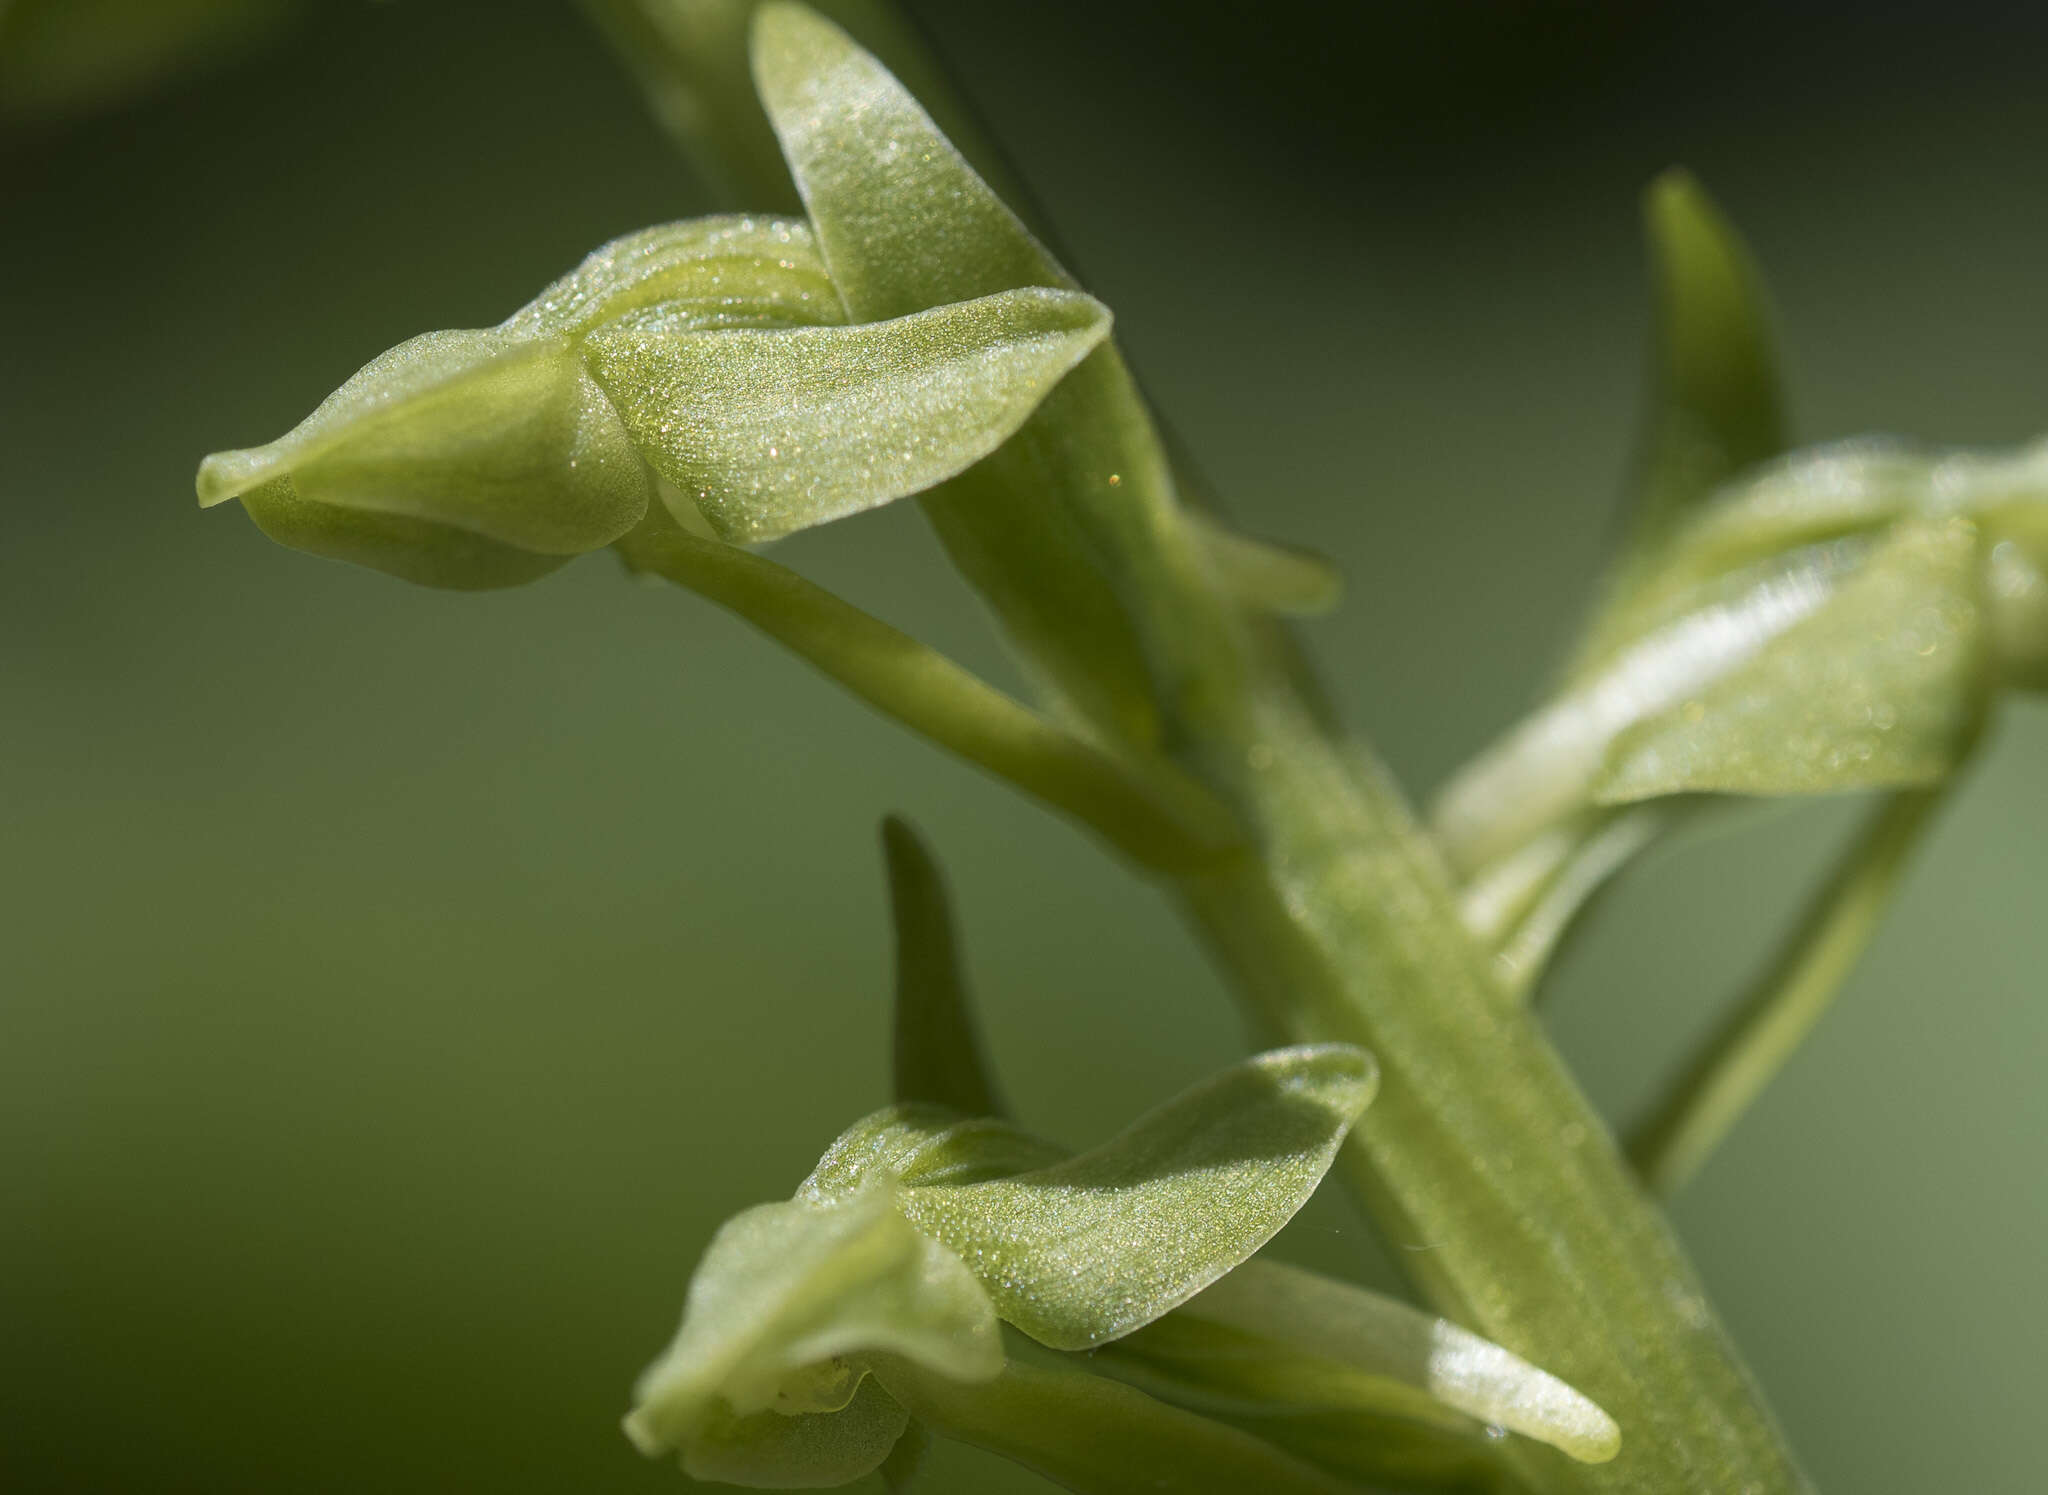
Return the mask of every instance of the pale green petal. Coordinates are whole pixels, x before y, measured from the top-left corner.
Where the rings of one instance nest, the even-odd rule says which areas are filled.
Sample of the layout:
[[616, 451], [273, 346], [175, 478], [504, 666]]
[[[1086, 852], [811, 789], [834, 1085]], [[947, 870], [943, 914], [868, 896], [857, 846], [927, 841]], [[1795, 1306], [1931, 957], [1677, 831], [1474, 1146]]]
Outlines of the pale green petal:
[[1905, 523], [1826, 605], [1754, 654], [1618, 736], [1590, 792], [1598, 803], [1623, 803], [1682, 791], [1785, 795], [1933, 783], [1953, 771], [1979, 724], [1986, 688], [1978, 532], [1967, 521]]
[[1169, 1311], [1249, 1257], [1301, 1207], [1325, 1174], [1341, 1141], [1372, 1097], [1377, 1075], [1369, 1055], [1347, 1045], [1316, 1045], [1273, 1051], [1226, 1070], [1142, 1118], [1110, 1142], [1070, 1160], [1006, 1179], [907, 1188], [899, 1201], [906, 1219], [956, 1249], [988, 1289], [1000, 1316], [1042, 1343], [1061, 1349], [1083, 1349], [1114, 1339]]
[[[1420, 1429], [1452, 1437], [1484, 1435], [1484, 1424], [1426, 1391], [1414, 1370], [1396, 1376], [1380, 1366], [1351, 1363], [1386, 1353], [1369, 1345], [1352, 1348], [1336, 1359], [1297, 1348], [1276, 1334], [1242, 1329], [1192, 1312], [1207, 1292], [1163, 1317], [1092, 1353], [1092, 1365], [1164, 1399], [1211, 1416], [1242, 1419], [1291, 1417], [1310, 1411], [1344, 1410], [1399, 1420]], [[1228, 1274], [1217, 1287], [1262, 1266], [1256, 1257]]]
[[846, 321], [844, 306], [825, 269], [806, 221], [768, 216], [717, 216], [653, 226], [606, 243], [500, 326], [502, 333], [525, 341], [586, 333], [604, 320], [658, 305], [678, 324], [695, 328], [839, 325]]
[[893, 1042], [893, 1087], [898, 1102], [925, 1102], [948, 1107], [967, 1116], [995, 1116], [1003, 1112], [985, 1059], [967, 994], [944, 881], [928, 849], [906, 820], [890, 815], [882, 824], [895, 939], [896, 977]]
[[759, 542], [884, 504], [947, 479], [984, 458], [1012, 434], [1058, 381], [1108, 335], [1109, 315], [1099, 302], [1076, 292], [1021, 289], [860, 327], [695, 331], [657, 307], [611, 320], [588, 335], [583, 354], [643, 454], [728, 541]]
[[714, 1407], [680, 1457], [684, 1471], [694, 1479], [758, 1488], [783, 1489], [829, 1488], [847, 1484], [882, 1467], [908, 1428], [908, 1414], [871, 1378], [861, 1380], [848, 1403], [832, 1412], [786, 1414], [770, 1410], [737, 1417], [721, 1406]]
[[[1268, 1399], [1320, 1407], [1356, 1405], [1363, 1410], [1401, 1411], [1407, 1402], [1386, 1399], [1374, 1381], [1392, 1382], [1475, 1419], [1545, 1442], [1584, 1462], [1603, 1462], [1616, 1456], [1621, 1435], [1612, 1419], [1581, 1393], [1488, 1340], [1392, 1298], [1282, 1264], [1254, 1260], [1185, 1304], [1176, 1314], [1228, 1329], [1264, 1345], [1261, 1365], [1275, 1381], [1286, 1378], [1285, 1394]], [[1256, 1374], [1244, 1382], [1255, 1395]]]
[[[1084, 363], [1006, 448], [921, 500], [953, 563], [990, 606], [1040, 681], [1099, 731], [1148, 750], [1158, 747], [1160, 728], [1151, 667], [1085, 506], [1107, 505], [1157, 524], [1172, 487], [1140, 398], [1113, 347], [1107, 344]], [[759, 9], [752, 56], [761, 94], [815, 227], [823, 256], [854, 318], [875, 321], [1027, 286], [1071, 288], [1073, 283], [893, 77], [837, 27], [799, 6], [770, 2]]]
[[1857, 439], [1805, 451], [1762, 467], [1677, 523], [1657, 552], [1631, 573], [1628, 589], [1585, 654], [1579, 674], [1610, 661], [1619, 650], [1692, 607], [1702, 590], [1782, 561], [1789, 554], [1828, 542], [1868, 536], [1903, 516], [1936, 510], [1930, 483], [1932, 463], [1927, 454], [1890, 439]]
[[651, 494], [651, 478], [609, 405], [564, 340], [518, 341], [500, 331], [449, 331], [424, 334], [386, 353], [358, 372], [288, 435], [264, 447], [214, 454], [200, 468], [198, 487], [202, 505], [211, 506], [290, 478], [294, 497], [308, 503], [449, 527], [541, 555], [570, 556], [608, 544], [638, 523]]
[[1861, 438], [1806, 450], [1761, 469], [1744, 482], [1723, 491], [1716, 502], [1698, 511], [1674, 534], [1668, 549], [1670, 568], [1658, 578], [1660, 587], [1669, 590], [1799, 546], [1870, 530], [1902, 515], [1931, 508], [1931, 461], [1925, 453], [1887, 438]]
[[525, 584], [566, 564], [573, 557], [541, 554], [509, 546], [467, 531], [408, 517], [309, 502], [298, 496], [290, 476], [281, 476], [240, 495], [242, 506], [262, 533], [278, 543], [306, 553], [369, 567], [417, 584], [460, 590], [484, 590]]
[[[1538, 852], [1547, 829], [1591, 803], [1621, 803], [1680, 792], [1792, 794], [1926, 782], [1951, 768], [1988, 688], [1982, 537], [1967, 521], [1901, 520], [1881, 537], [1836, 537], [1700, 580], [1658, 605], [1643, 621], [1654, 626], [1463, 769], [1438, 799], [1433, 823], [1460, 870], [1493, 874], [1502, 860]], [[1702, 515], [1702, 524], [1718, 523], [1725, 506]], [[1789, 524], [1786, 534], [1828, 532]], [[1807, 513], [1803, 485], [1792, 507]], [[1744, 495], [1769, 492], [1768, 478]]]
[[879, 1187], [826, 1200], [809, 1198], [759, 1206], [734, 1217], [716, 1234], [691, 1282], [681, 1329], [669, 1348], [641, 1378], [627, 1429], [641, 1449], [689, 1448], [712, 1417], [774, 1411], [824, 1411], [847, 1405], [861, 1373], [851, 1357], [886, 1349], [957, 1379], [986, 1379], [1001, 1367], [999, 1328], [988, 1298], [955, 1254], [908, 1226], [894, 1208], [894, 1184], [886, 1181]]
[[1871, 554], [1864, 542], [1846, 541], [1804, 549], [1687, 594], [1687, 605], [1537, 712], [1467, 765], [1442, 792], [1433, 811], [1434, 829], [1456, 866], [1468, 876], [1522, 850], [1532, 837], [1584, 808], [1616, 738], [1636, 724], [1683, 705], [1726, 674], [1753, 659], [1774, 640], [1825, 608]]
[[797, 1198], [825, 1201], [855, 1193], [887, 1179], [910, 1185], [975, 1182], [1043, 1168], [1068, 1158], [1069, 1151], [1031, 1136], [1012, 1124], [994, 1117], [966, 1117], [946, 1106], [908, 1102], [884, 1108], [855, 1123], [837, 1139], [797, 1191]]
[[[1704, 505], [1679, 506], [1654, 553], [1631, 555], [1563, 691], [1459, 772], [1438, 798], [1432, 817], [1444, 847], [1462, 873], [1487, 880], [1518, 875], [1525, 856], [1570, 855], [1588, 892], [1614, 867], [1609, 856], [1621, 842], [1578, 848], [1564, 844], [1570, 819], [1584, 810], [1616, 737], [1671, 710], [1698, 705], [1701, 693], [1825, 610], [1886, 540], [1889, 527], [1914, 514], [1963, 510], [1954, 478], [1937, 485], [1935, 460], [1896, 442], [1856, 441], [1811, 451], [1757, 468]], [[2034, 600], [2048, 623], [2048, 583], [2036, 595], [2022, 567], [2007, 566], [2012, 605], [1996, 610], [1999, 654], [2013, 677], [2027, 676]], [[1552, 901], [1510, 962], [1533, 971], [1580, 900]], [[1589, 836], [1605, 827], [1595, 816], [1578, 822]]]
[[801, 5], [768, 2], [756, 11], [752, 57], [757, 85], [815, 229], [827, 264], [849, 308], [862, 320], [880, 320], [1024, 286], [1071, 288], [1074, 283], [945, 137], [920, 105], [882, 65], [838, 27]]

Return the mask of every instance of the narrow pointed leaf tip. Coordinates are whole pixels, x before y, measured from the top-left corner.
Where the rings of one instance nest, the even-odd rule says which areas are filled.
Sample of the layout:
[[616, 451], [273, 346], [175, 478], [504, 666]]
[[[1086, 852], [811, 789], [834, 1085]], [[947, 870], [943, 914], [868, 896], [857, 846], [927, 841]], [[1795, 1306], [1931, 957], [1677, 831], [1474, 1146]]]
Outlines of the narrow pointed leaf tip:
[[1691, 174], [1674, 169], [1655, 180], [1644, 196], [1644, 224], [1655, 304], [1654, 350], [1650, 400], [1642, 423], [1633, 494], [1621, 548], [1604, 581], [1601, 600], [1580, 642], [1572, 675], [1609, 656], [1624, 637], [1640, 590], [1664, 540], [1726, 481], [1785, 450], [1787, 427], [1770, 315], [1760, 276], [1739, 237]]
[[840, 292], [857, 318], [892, 317], [1023, 286], [1072, 288], [1073, 281], [941, 132], [924, 109], [884, 66], [839, 27], [803, 5], [771, 0], [755, 12], [751, 56], [757, 86]]
[[1646, 518], [1661, 524], [1704, 497], [1724, 479], [1785, 449], [1787, 434], [1771, 319], [1761, 280], [1747, 248], [1696, 179], [1681, 169], [1659, 176], [1646, 194], [1645, 219], [1659, 302], [1660, 423], [1653, 431]]
[[900, 1201], [906, 1219], [959, 1252], [989, 1292], [1002, 1318], [1055, 1349], [1083, 1349], [1115, 1339], [1161, 1316], [1250, 1257], [1306, 1203], [1377, 1086], [1377, 1066], [1362, 1049], [1332, 1043], [1280, 1050], [1255, 1057], [1185, 1092], [1101, 1147], [1065, 1161], [1006, 1178], [908, 1188]]
[[[1374, 1380], [1390, 1380], [1474, 1419], [1550, 1444], [1583, 1463], [1609, 1462], [1620, 1451], [1621, 1432], [1611, 1417], [1582, 1393], [1488, 1340], [1397, 1300], [1284, 1264], [1255, 1260], [1191, 1300], [1176, 1316], [1248, 1336], [1257, 1353], [1241, 1343], [1220, 1362], [1226, 1385], [1234, 1375], [1254, 1395], [1260, 1381], [1288, 1367], [1280, 1403], [1374, 1409]], [[1327, 1398], [1310, 1401], [1319, 1383], [1327, 1389]]]
[[896, 943], [896, 992], [893, 1055], [894, 1088], [898, 1102], [923, 1102], [946, 1106], [967, 1116], [996, 1116], [1004, 1112], [985, 1062], [968, 999], [943, 879], [928, 849], [907, 821], [892, 815], [883, 821], [882, 832]]

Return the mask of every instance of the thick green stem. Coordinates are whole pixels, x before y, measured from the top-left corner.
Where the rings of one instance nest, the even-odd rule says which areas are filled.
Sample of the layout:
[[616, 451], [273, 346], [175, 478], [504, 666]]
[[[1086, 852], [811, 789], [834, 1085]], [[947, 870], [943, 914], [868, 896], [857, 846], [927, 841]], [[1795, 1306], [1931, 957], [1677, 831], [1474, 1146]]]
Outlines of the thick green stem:
[[1251, 702], [1237, 723], [1217, 723], [1216, 762], [1242, 764], [1235, 785], [1264, 840], [1261, 859], [1231, 874], [1190, 877], [1180, 884], [1187, 909], [1265, 1027], [1291, 1040], [1338, 1039], [1368, 1046], [1382, 1063], [1382, 1091], [1348, 1143], [1342, 1165], [1413, 1277], [1439, 1308], [1588, 1393], [1621, 1424], [1623, 1449], [1610, 1465], [1575, 1465], [1532, 1445], [1517, 1451], [1527, 1476], [1545, 1491], [1776, 1495], [1807, 1488], [1655, 1203], [1646, 1195], [1530, 1013], [1493, 986], [1484, 954], [1462, 929], [1448, 877], [1395, 794], [1373, 769], [1349, 762], [1283, 702]]
[[1145, 640], [1175, 756], [1232, 805], [1252, 840], [1249, 852], [1175, 877], [1185, 905], [1264, 1028], [1287, 1041], [1345, 1040], [1371, 1049], [1390, 1081], [1347, 1144], [1342, 1167], [1421, 1288], [1443, 1311], [1587, 1392], [1621, 1423], [1624, 1448], [1611, 1465], [1579, 1465], [1533, 1445], [1516, 1451], [1528, 1477], [1544, 1491], [1785, 1495], [1808, 1488], [1667, 1225], [1531, 1015], [1494, 983], [1490, 951], [1465, 928], [1450, 873], [1378, 765], [1340, 744], [1301, 689], [1297, 663], [1228, 595], [1181, 516], [1136, 389], [1120, 366], [1104, 366], [1088, 408], [1121, 430], [1127, 480], [1117, 500], [1086, 488], [1076, 495], [1103, 564]]
[[1450, 872], [1389, 779], [1362, 749], [1346, 749], [1303, 693], [1298, 662], [1231, 598], [1184, 521], [1135, 385], [1119, 367], [1092, 392], [1096, 418], [1116, 421], [1130, 456], [1122, 502], [1086, 489], [1078, 497], [1104, 563], [1147, 643], [1172, 746], [1183, 764], [1232, 804], [1252, 839], [1250, 853], [1178, 876], [1183, 902], [1263, 1027], [1287, 1041], [1340, 1040], [1370, 1048], [1387, 1082], [1346, 1146], [1341, 1166], [1418, 1285], [1442, 1311], [1590, 1394], [1623, 1428], [1622, 1453], [1608, 1465], [1579, 1465], [1533, 1444], [1515, 1450], [1527, 1476], [1543, 1491], [1664, 1495], [1789, 1495], [1808, 1487], [1667, 1224], [1528, 1010], [1495, 983], [1490, 950], [1465, 927]]
[[1908, 790], [1889, 795], [1844, 857], [1762, 979], [1701, 1047], [1629, 1146], [1630, 1155], [1650, 1188], [1667, 1199], [1681, 1189], [1819, 1021], [1878, 929], [1900, 876], [1942, 796], [1939, 790]]

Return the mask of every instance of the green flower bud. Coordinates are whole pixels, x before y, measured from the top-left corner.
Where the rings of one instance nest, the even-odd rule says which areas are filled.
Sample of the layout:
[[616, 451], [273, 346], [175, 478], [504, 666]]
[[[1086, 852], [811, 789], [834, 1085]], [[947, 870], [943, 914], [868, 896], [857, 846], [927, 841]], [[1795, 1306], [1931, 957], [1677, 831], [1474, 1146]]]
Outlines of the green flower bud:
[[1167, 1313], [1246, 1260], [1306, 1202], [1374, 1092], [1377, 1071], [1362, 1050], [1334, 1044], [1274, 1051], [1239, 1064], [1160, 1107], [1103, 1146], [1074, 1158], [993, 1118], [967, 1118], [938, 1105], [895, 1105], [854, 1124], [789, 1200], [747, 1210], [723, 1226], [698, 1266], [677, 1338], [641, 1379], [625, 1430], [643, 1452], [677, 1451], [691, 1475], [747, 1484], [847, 1482], [878, 1467], [908, 1424], [886, 1387], [903, 1366], [956, 1383], [984, 1384], [1004, 1371], [999, 1319], [1054, 1348], [1084, 1348], [1121, 1337]]
[[216, 454], [202, 463], [198, 484], [202, 506], [238, 498], [264, 533], [293, 548], [362, 564], [423, 584], [468, 589], [515, 585], [545, 574], [578, 554], [607, 545], [637, 525], [658, 485], [606, 395], [582, 362], [582, 342], [595, 327], [646, 308], [659, 308], [672, 324], [693, 329], [803, 326], [844, 322], [844, 310], [800, 220], [719, 217], [652, 227], [606, 244], [494, 330], [430, 332], [369, 363], [290, 434], [262, 448]]
[[1108, 311], [1080, 292], [1029, 287], [853, 327], [803, 223], [777, 219], [717, 218], [650, 229], [613, 241], [493, 330], [428, 333], [370, 363], [290, 434], [266, 447], [209, 456], [198, 476], [203, 505], [238, 497], [265, 532], [285, 543], [438, 586], [473, 588], [518, 584], [619, 539], [639, 523], [656, 494], [683, 528], [738, 542], [763, 541], [919, 492], [981, 460], [1011, 436], [1061, 378], [1107, 336]]

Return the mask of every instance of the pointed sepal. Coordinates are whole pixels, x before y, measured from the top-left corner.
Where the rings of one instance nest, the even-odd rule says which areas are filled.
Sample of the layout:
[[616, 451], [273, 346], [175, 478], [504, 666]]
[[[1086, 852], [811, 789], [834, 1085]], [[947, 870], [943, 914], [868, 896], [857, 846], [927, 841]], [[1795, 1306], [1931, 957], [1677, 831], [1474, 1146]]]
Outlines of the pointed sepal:
[[1393, 1298], [1283, 1264], [1261, 1260], [1246, 1263], [1119, 1351], [1177, 1368], [1198, 1393], [1236, 1398], [1244, 1405], [1272, 1414], [1288, 1410], [1350, 1410], [1432, 1421], [1446, 1408], [1482, 1428], [1494, 1425], [1553, 1446], [1582, 1462], [1605, 1462], [1617, 1455], [1622, 1437], [1613, 1419], [1585, 1395], [1492, 1342]]
[[1290, 1219], [1316, 1188], [1346, 1134], [1373, 1097], [1378, 1075], [1370, 1057], [1357, 1048], [1332, 1043], [1271, 1051], [1235, 1066], [1169, 1101], [1100, 1147], [1049, 1167], [976, 1183], [926, 1185], [904, 1190], [900, 1207], [912, 1224], [955, 1249], [983, 1282], [1003, 1319], [1055, 1349], [1085, 1349], [1114, 1339], [1169, 1311], [1247, 1259]]
[[726, 1468], [760, 1433], [757, 1415], [844, 1418], [843, 1423], [813, 1425], [805, 1434], [807, 1447], [825, 1444], [873, 1455], [862, 1474], [878, 1465], [903, 1427], [900, 1410], [886, 1445], [877, 1433], [888, 1409], [860, 1399], [865, 1355], [890, 1352], [956, 1380], [986, 1379], [1001, 1370], [1002, 1353], [996, 1316], [986, 1294], [957, 1256], [905, 1222], [895, 1207], [895, 1185], [885, 1179], [879, 1186], [830, 1198], [802, 1198], [747, 1210], [720, 1228], [692, 1279], [681, 1328], [670, 1348], [642, 1375], [625, 1428], [642, 1452], [678, 1451], [692, 1474], [700, 1457]]
[[857, 326], [702, 330], [656, 306], [615, 317], [589, 332], [583, 356], [640, 453], [725, 540], [747, 543], [769, 540], [890, 502], [942, 482], [984, 458], [1012, 435], [1057, 383], [1108, 334], [1109, 314], [1101, 304], [1078, 292], [1027, 288]]

